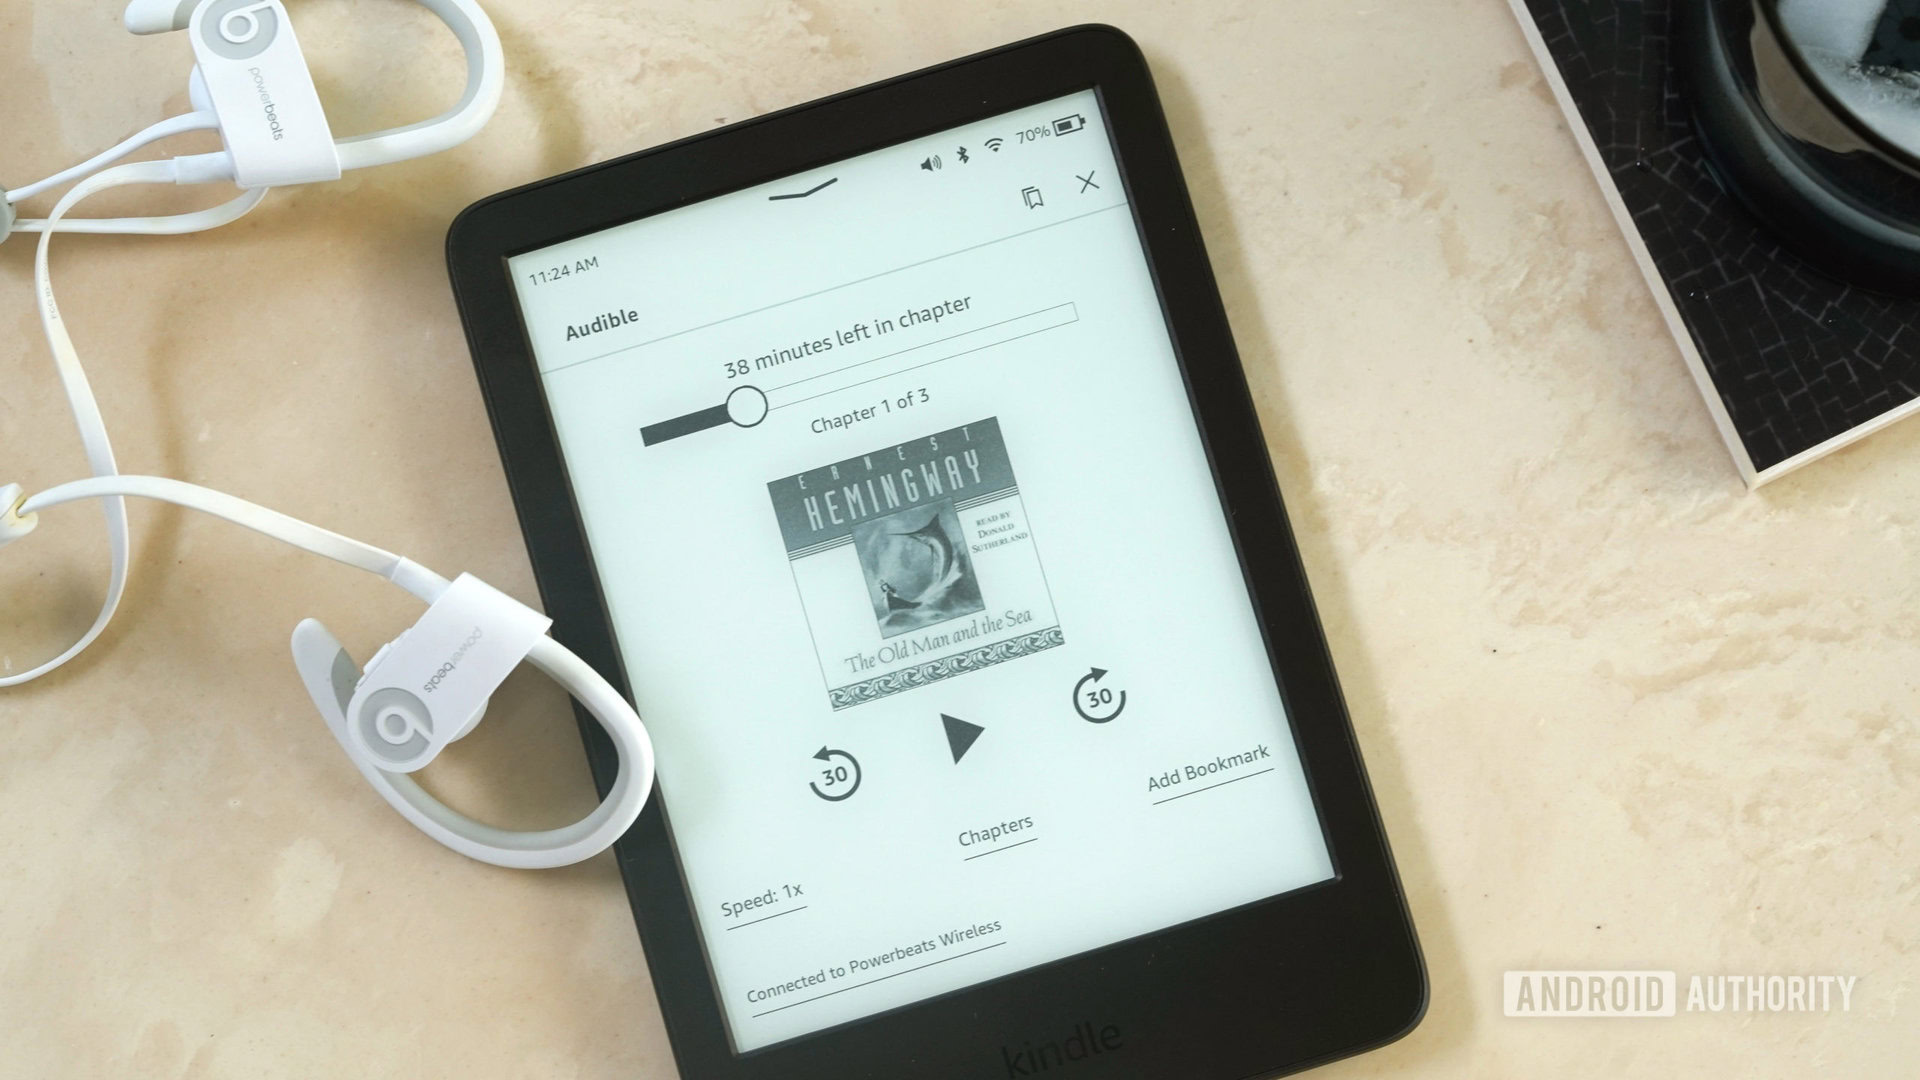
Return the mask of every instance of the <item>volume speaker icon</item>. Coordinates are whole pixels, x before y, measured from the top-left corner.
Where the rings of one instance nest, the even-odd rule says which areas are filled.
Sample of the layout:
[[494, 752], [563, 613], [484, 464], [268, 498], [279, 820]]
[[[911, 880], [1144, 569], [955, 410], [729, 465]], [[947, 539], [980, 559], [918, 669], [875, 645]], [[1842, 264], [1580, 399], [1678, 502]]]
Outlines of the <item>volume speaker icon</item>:
[[939, 170], [943, 168], [942, 158], [938, 155], [934, 155], [925, 159], [920, 163], [920, 167], [924, 170], [931, 171]]
[[998, 153], [1004, 142], [1002, 138], [995, 137], [985, 140], [985, 145], [991, 152]]

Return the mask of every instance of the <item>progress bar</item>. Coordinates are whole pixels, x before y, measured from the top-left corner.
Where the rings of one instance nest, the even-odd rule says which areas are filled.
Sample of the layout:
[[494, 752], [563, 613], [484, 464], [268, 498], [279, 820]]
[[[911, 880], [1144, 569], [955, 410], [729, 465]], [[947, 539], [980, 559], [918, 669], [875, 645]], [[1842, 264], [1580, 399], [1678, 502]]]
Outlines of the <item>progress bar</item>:
[[734, 389], [726, 403], [642, 427], [641, 432], [643, 445], [650, 446], [700, 431], [730, 423], [743, 427], [755, 426], [764, 419], [769, 407], [765, 393], [754, 387], [744, 386]]
[[[1077, 305], [1067, 302], [798, 379], [766, 390], [751, 386], [736, 387], [723, 403], [641, 427], [643, 445], [650, 446], [730, 423], [740, 427], [757, 427], [771, 410], [789, 406], [966, 355], [1077, 322]], [[943, 345], [959, 347], [931, 359], [922, 359], [926, 351]], [[858, 377], [835, 385], [821, 381], [850, 372]], [[896, 367], [873, 368], [888, 360], [914, 361]]]

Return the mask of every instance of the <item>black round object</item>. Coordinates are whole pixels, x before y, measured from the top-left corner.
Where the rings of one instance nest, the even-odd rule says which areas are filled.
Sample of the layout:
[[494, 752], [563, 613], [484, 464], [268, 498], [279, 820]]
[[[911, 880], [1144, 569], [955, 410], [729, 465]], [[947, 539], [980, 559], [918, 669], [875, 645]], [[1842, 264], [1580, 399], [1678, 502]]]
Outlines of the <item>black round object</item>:
[[1834, 276], [1870, 289], [1920, 297], [1920, 160], [1854, 114], [1824, 86], [1800, 48], [1786, 35], [1776, 0], [1676, 0], [1673, 61], [1709, 162], [1720, 184], [1796, 252]]

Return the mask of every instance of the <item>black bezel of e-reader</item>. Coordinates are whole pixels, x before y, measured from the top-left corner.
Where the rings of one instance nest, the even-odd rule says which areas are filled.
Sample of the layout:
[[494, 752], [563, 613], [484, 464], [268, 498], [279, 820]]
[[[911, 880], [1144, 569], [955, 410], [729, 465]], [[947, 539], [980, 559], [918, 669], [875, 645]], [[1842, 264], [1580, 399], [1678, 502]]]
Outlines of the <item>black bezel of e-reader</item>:
[[[1020, 1047], [1086, 1047], [1085, 1030], [1103, 1047], [1059, 1068], [1078, 1080], [1224, 1080], [1277, 1075], [1385, 1044], [1410, 1031], [1424, 1013], [1428, 991], [1423, 963], [1173, 145], [1144, 57], [1127, 35], [1107, 26], [1069, 28], [499, 194], [467, 209], [451, 227], [448, 253], [452, 282], [540, 590], [556, 637], [626, 692], [623, 669], [509, 275], [510, 256], [1089, 88], [1098, 92], [1181, 368], [1337, 872], [1331, 880], [744, 1054], [733, 1051], [676, 856], [667, 807], [656, 797], [616, 850], [676, 1059], [688, 1080], [1001, 1080], [1025, 1067]], [[616, 762], [606, 735], [583, 713], [581, 723], [596, 781], [605, 792]]]

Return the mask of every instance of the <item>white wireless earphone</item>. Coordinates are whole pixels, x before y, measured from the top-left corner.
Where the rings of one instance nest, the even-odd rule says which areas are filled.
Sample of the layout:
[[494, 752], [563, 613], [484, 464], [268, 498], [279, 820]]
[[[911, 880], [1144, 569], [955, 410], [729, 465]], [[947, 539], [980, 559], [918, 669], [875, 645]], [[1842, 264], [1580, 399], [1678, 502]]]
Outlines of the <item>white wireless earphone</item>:
[[[197, 63], [188, 80], [193, 112], [160, 122], [84, 163], [17, 191], [0, 191], [8, 206], [89, 175], [151, 143], [191, 130], [220, 130], [226, 150], [174, 158], [126, 183], [196, 184], [229, 181], [250, 192], [215, 210], [166, 218], [82, 219], [61, 222], [58, 231], [156, 234], [201, 231], [235, 219], [258, 203], [260, 189], [336, 179], [345, 171], [398, 162], [450, 149], [479, 133], [496, 109], [504, 87], [504, 58], [496, 31], [474, 0], [415, 0], [438, 16], [456, 35], [466, 56], [467, 84], [461, 100], [444, 115], [401, 128], [334, 140], [281, 0], [133, 0], [125, 12], [126, 28], [140, 35], [189, 29]], [[47, 221], [11, 221], [11, 210], [0, 212], [0, 241], [11, 231], [45, 231]]]
[[[0, 241], [12, 231], [39, 231], [34, 280], [42, 322], [94, 476], [27, 496], [18, 484], [0, 487], [0, 548], [33, 532], [41, 510], [84, 499], [100, 501], [110, 537], [110, 575], [101, 611], [83, 637], [55, 658], [22, 674], [0, 677], [0, 689], [20, 685], [58, 668], [94, 642], [111, 619], [125, 590], [129, 550], [125, 497], [155, 498], [218, 516], [295, 546], [382, 576], [431, 605], [421, 620], [374, 656], [364, 674], [321, 623], [308, 619], [295, 629], [291, 648], [303, 683], [336, 739], [369, 783], [409, 822], [454, 851], [496, 865], [536, 869], [575, 863], [611, 846], [638, 817], [654, 781], [651, 740], [630, 705], [588, 665], [547, 636], [548, 619], [466, 574], [452, 582], [407, 559], [219, 492], [166, 478], [120, 475], [94, 396], [52, 296], [47, 250], [53, 232], [171, 234], [200, 231], [233, 221], [257, 205], [270, 188], [339, 178], [341, 171], [406, 160], [451, 148], [476, 134], [496, 109], [504, 84], [504, 61], [496, 31], [473, 0], [417, 0], [451, 27], [467, 56], [468, 81], [460, 103], [440, 117], [398, 129], [334, 140], [282, 0], [133, 0], [125, 24], [135, 34], [188, 30], [197, 61], [188, 86], [194, 112], [160, 122], [85, 163], [12, 193], [0, 189]], [[409, 777], [478, 723], [488, 697], [523, 659], [557, 680], [607, 729], [619, 756], [619, 775], [601, 805], [574, 826], [541, 832], [516, 832], [485, 826], [443, 805]], [[233, 182], [243, 194], [206, 211], [152, 218], [70, 219], [66, 212], [92, 193], [123, 185]], [[107, 167], [143, 146], [194, 129], [220, 131], [225, 151]], [[14, 219], [13, 204], [77, 180], [44, 220]]]
[[[340, 172], [430, 155], [455, 146], [478, 134], [497, 106], [504, 83], [504, 64], [497, 34], [483, 12], [470, 0], [415, 0], [436, 14], [456, 34], [467, 56], [468, 84], [460, 103], [440, 117], [399, 129], [333, 140], [320, 111], [309, 72], [279, 0], [133, 0], [124, 15], [127, 29], [139, 35], [190, 29], [198, 64], [189, 87], [197, 111], [214, 111], [229, 145], [226, 161], [206, 163], [209, 170], [231, 169], [226, 175], [243, 187], [272, 186], [337, 178]], [[310, 130], [298, 130], [297, 123], [314, 123]], [[298, 118], [287, 114], [290, 107], [303, 111]], [[266, 104], [276, 92], [286, 95]]]

